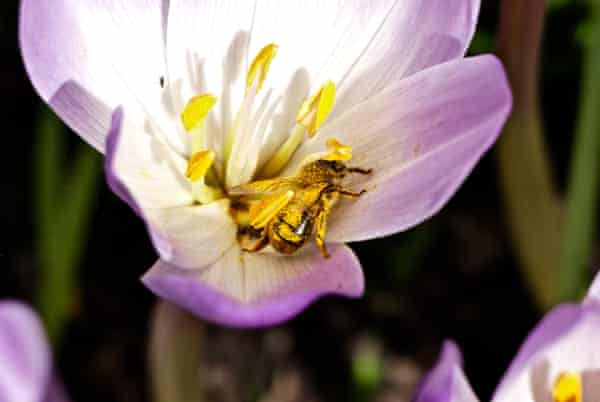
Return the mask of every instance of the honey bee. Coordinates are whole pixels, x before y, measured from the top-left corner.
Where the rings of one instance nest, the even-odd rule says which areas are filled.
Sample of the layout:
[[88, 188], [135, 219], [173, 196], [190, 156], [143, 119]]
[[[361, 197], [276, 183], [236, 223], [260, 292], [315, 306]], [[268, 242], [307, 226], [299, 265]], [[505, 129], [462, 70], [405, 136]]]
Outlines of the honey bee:
[[242, 248], [248, 252], [257, 252], [269, 245], [282, 254], [293, 254], [309, 240], [312, 234], [316, 229], [315, 241], [325, 259], [330, 257], [325, 244], [325, 236], [327, 228], [327, 220], [332, 208], [341, 197], [356, 199], [367, 191], [363, 189], [359, 193], [343, 187], [338, 182], [349, 174], [369, 175], [373, 170], [347, 166], [340, 158], [331, 157], [316, 160], [303, 165], [296, 176], [255, 181], [232, 189], [229, 195], [240, 196], [242, 200], [259, 196], [248, 208], [248, 223], [242, 226], [239, 233], [243, 237]]

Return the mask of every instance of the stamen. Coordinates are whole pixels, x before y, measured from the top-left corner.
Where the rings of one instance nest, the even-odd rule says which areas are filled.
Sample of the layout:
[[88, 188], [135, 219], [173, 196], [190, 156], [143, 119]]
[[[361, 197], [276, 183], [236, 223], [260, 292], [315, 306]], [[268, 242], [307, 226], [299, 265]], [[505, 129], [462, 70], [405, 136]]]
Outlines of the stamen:
[[335, 103], [336, 91], [336, 87], [333, 82], [329, 81], [322, 86], [318, 92], [306, 100], [301, 107], [296, 119], [298, 126], [285, 142], [264, 166], [259, 173], [258, 177], [268, 178], [276, 176], [286, 165], [302, 142], [305, 132], [307, 132], [310, 138], [314, 137], [331, 112]]
[[269, 71], [272, 62], [278, 50], [278, 46], [274, 44], [269, 44], [261, 49], [252, 62], [248, 70], [246, 80], [246, 93], [241, 105], [226, 136], [224, 150], [224, 159], [225, 183], [234, 182], [234, 180], [227, 178], [237, 175], [237, 170], [230, 168], [234, 144], [241, 141], [241, 145], [246, 146], [245, 142], [246, 138], [237, 138], [243, 135], [250, 121], [250, 116], [253, 111], [253, 103], [256, 96], [262, 87]]
[[274, 44], [270, 44], [261, 49], [261, 50], [254, 59], [250, 66], [247, 74], [246, 87], [246, 91], [249, 91], [252, 86], [256, 85], [256, 92], [258, 93], [262, 87], [267, 76], [271, 64], [278, 50], [278, 46]]
[[557, 378], [554, 384], [552, 392], [554, 402], [582, 402], [582, 384], [580, 375], [578, 373], [568, 372], [562, 372]]
[[224, 158], [225, 164], [224, 168], [225, 174], [225, 182], [227, 186], [240, 184], [239, 180], [241, 180], [240, 173], [248, 160], [240, 154], [246, 152], [245, 156], [248, 156], [247, 152], [250, 145], [249, 137], [251, 134], [249, 127], [250, 118], [256, 93], [256, 87], [251, 87], [243, 101], [241, 106], [226, 137]]
[[321, 126], [329, 115], [333, 108], [336, 96], [336, 86], [332, 81], [328, 81], [323, 85], [319, 91], [303, 103], [297, 116], [297, 123], [307, 129], [310, 138], [314, 137]]
[[207, 115], [217, 101], [217, 97], [211, 94], [204, 94], [192, 98], [188, 103], [181, 114], [181, 118], [186, 131], [190, 132], [197, 128], [202, 123], [203, 123]]
[[201, 151], [193, 154], [189, 161], [188, 166], [186, 171], [186, 175], [191, 181], [195, 182], [200, 180], [204, 178], [212, 165], [216, 155], [214, 151]]

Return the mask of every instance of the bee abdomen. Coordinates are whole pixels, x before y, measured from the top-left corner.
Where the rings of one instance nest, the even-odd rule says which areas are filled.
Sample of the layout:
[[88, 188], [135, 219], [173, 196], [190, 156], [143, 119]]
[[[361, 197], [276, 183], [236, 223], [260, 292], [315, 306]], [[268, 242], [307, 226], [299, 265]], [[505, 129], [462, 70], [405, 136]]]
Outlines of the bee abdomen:
[[306, 241], [306, 236], [302, 236], [297, 234], [292, 226], [290, 226], [287, 222], [281, 221], [273, 222], [272, 230], [270, 232], [270, 243], [274, 249], [284, 254], [291, 254], [293, 253], [303, 246]]

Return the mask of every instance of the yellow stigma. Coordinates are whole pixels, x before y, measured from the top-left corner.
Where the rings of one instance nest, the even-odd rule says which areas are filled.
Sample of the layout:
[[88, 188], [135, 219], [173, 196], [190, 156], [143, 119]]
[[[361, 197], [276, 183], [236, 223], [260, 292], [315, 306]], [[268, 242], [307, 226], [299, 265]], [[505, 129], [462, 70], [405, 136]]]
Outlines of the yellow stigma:
[[580, 375], [572, 372], [562, 372], [557, 378], [554, 384], [552, 392], [554, 402], [582, 402], [582, 384]]
[[321, 88], [318, 92], [305, 101], [301, 107], [296, 119], [297, 123], [305, 128], [312, 139], [327, 118], [332, 110], [336, 99], [336, 87], [334, 83], [328, 80]]
[[204, 178], [212, 165], [216, 155], [214, 151], [201, 151], [193, 154], [189, 161], [188, 166], [186, 171], [186, 175], [191, 181], [195, 182], [200, 180]]
[[256, 85], [256, 92], [258, 93], [262, 87], [267, 76], [271, 64], [278, 50], [278, 46], [274, 44], [270, 44], [261, 49], [261, 50], [254, 59], [249, 68], [246, 81], [246, 92], [254, 85]]
[[207, 115], [217, 101], [217, 97], [211, 94], [204, 94], [192, 98], [188, 103], [181, 114], [182, 122], [186, 131], [191, 132], [201, 124], [205, 119]]
[[331, 138], [327, 140], [326, 146], [333, 152], [323, 158], [324, 160], [337, 161], [349, 161], [352, 157], [352, 148], [339, 142], [339, 141], [334, 138]]

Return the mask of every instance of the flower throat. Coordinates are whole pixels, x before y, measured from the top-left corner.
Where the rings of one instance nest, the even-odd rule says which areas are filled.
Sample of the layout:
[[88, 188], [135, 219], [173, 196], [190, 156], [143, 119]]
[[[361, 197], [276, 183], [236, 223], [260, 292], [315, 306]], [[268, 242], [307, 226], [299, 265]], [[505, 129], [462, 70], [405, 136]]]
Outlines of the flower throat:
[[245, 95], [225, 139], [222, 175], [214, 167], [217, 152], [206, 148], [206, 118], [217, 101], [216, 95], [204, 94], [191, 98], [180, 115], [184, 129], [189, 134], [190, 154], [185, 175], [190, 180], [195, 201], [204, 204], [224, 198], [231, 199], [230, 212], [238, 226], [238, 240], [243, 250], [256, 253], [269, 245], [279, 253], [287, 255], [295, 253], [305, 245], [314, 232], [316, 243], [325, 259], [329, 257], [325, 241], [328, 220], [331, 210], [340, 198], [356, 199], [365, 193], [364, 189], [357, 192], [342, 186], [341, 180], [352, 174], [371, 175], [371, 168], [350, 167], [346, 164], [352, 157], [352, 148], [332, 138], [327, 141], [328, 152], [307, 155], [295, 176], [278, 177], [306, 137], [313, 138], [327, 119], [335, 104], [336, 88], [334, 82], [328, 81], [302, 104], [296, 116], [296, 124], [288, 137], [262, 166], [258, 166], [250, 180], [241, 180], [238, 173], [247, 165], [247, 160], [237, 157], [246, 144], [243, 140], [256, 96], [262, 88], [278, 49], [276, 45], [270, 44], [261, 49], [250, 65], [246, 78]]

